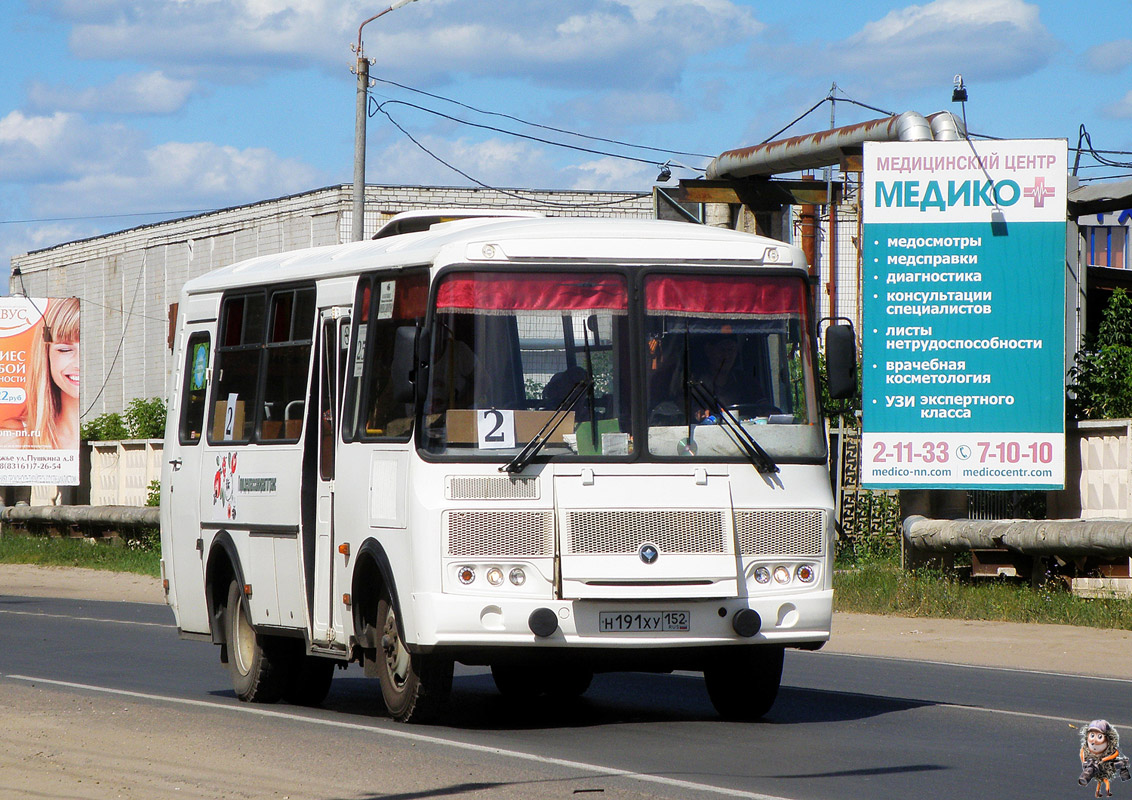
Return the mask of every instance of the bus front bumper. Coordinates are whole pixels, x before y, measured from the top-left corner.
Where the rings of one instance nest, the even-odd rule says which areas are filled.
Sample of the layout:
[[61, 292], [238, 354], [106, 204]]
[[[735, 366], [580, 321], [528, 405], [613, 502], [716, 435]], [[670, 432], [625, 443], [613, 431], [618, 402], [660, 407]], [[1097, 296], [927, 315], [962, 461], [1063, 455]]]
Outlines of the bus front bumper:
[[531, 646], [548, 649], [573, 648], [615, 649], [690, 648], [761, 644], [819, 646], [829, 639], [832, 610], [832, 590], [817, 590], [801, 594], [782, 594], [756, 598], [632, 600], [542, 600], [534, 598], [495, 598], [423, 592], [414, 596], [415, 630], [406, 632], [413, 649]]

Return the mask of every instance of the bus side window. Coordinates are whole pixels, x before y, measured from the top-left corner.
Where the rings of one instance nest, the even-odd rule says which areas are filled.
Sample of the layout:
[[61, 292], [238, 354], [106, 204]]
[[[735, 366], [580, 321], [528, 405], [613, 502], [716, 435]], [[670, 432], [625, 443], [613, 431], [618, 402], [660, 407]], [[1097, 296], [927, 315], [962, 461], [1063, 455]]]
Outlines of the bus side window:
[[269, 334], [265, 347], [265, 377], [258, 436], [258, 441], [298, 441], [303, 429], [307, 381], [312, 346], [315, 312], [315, 293], [313, 288], [278, 290], [271, 295], [268, 326]]
[[263, 291], [224, 298], [214, 371], [215, 387], [211, 404], [208, 430], [210, 443], [245, 442], [250, 440], [255, 421], [259, 381], [260, 360], [263, 348], [265, 298]]
[[423, 321], [427, 301], [428, 273], [419, 272], [387, 278], [379, 275], [375, 278], [368, 298], [372, 304], [366, 317], [369, 321], [366, 330], [368, 341], [365, 345], [361, 385], [364, 389], [360, 406], [361, 416], [358, 433], [362, 439], [383, 438], [404, 439], [411, 433], [413, 411], [412, 404], [397, 401], [391, 379], [391, 369], [396, 331], [403, 327], [418, 327]]
[[211, 349], [210, 335], [206, 332], [198, 332], [191, 335], [186, 350], [186, 360], [184, 366], [184, 379], [182, 387], [181, 412], [179, 427], [179, 442], [184, 445], [193, 445], [200, 441], [205, 416]]
[[362, 276], [359, 280], [352, 317], [353, 321], [353, 328], [350, 335], [350, 349], [345, 364], [343, 377], [345, 397], [343, 403], [343, 417], [341, 428], [343, 441], [355, 441], [358, 437], [358, 419], [360, 415], [361, 385], [366, 358], [366, 351], [369, 346], [369, 328], [372, 294], [372, 277]]

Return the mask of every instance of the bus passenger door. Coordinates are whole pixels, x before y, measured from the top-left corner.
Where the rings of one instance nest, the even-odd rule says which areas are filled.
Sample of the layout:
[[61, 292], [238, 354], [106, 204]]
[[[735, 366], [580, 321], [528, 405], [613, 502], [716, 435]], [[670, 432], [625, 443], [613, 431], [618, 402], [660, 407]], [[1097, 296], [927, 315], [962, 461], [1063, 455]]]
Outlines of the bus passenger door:
[[334, 521], [334, 480], [342, 391], [342, 377], [350, 329], [350, 309], [345, 307], [322, 309], [320, 318], [317, 435], [308, 440], [308, 445], [317, 448], [318, 477], [315, 522], [316, 537], [313, 584], [312, 634], [315, 643], [328, 647], [338, 643], [340, 638], [332, 617], [335, 592], [334, 579], [335, 538]]
[[[177, 430], [166, 437], [162, 483], [164, 494], [161, 505], [162, 524], [170, 533], [171, 551], [167, 556], [166, 571], [171, 572], [172, 600], [176, 607], [179, 626], [186, 632], [203, 633], [210, 629], [210, 619], [206, 605], [200, 519], [201, 498], [206, 486], [202, 486], [203, 433], [206, 417], [206, 402], [211, 375], [212, 333], [216, 313], [214, 301], [208, 311], [214, 320], [187, 326], [179, 335], [178, 355], [183, 370], [181, 380], [172, 397]], [[187, 310], [198, 311], [199, 302]]]

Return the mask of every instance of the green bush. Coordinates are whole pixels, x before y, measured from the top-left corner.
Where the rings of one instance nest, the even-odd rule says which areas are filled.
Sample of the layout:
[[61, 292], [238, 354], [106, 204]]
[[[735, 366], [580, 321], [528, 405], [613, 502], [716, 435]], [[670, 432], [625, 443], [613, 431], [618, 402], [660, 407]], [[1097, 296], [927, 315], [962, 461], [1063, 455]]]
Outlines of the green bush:
[[163, 399], [155, 397], [149, 399], [135, 398], [128, 403], [124, 415], [127, 429], [131, 438], [142, 439], [163, 438], [166, 418], [166, 405]]
[[1097, 336], [1076, 354], [1074, 367], [1070, 370], [1070, 407], [1076, 419], [1108, 419], [1132, 417], [1132, 300], [1122, 288], [1114, 291], [1104, 312]]
[[80, 426], [81, 438], [87, 441], [107, 441], [129, 439], [163, 438], [166, 413], [166, 406], [163, 399], [154, 397], [149, 399], [135, 398], [128, 403], [124, 415], [113, 412], [100, 415]]
[[80, 434], [82, 439], [86, 441], [98, 441], [117, 440], [130, 438], [125, 424], [120, 414], [112, 412], [100, 415], [91, 420], [80, 425]]

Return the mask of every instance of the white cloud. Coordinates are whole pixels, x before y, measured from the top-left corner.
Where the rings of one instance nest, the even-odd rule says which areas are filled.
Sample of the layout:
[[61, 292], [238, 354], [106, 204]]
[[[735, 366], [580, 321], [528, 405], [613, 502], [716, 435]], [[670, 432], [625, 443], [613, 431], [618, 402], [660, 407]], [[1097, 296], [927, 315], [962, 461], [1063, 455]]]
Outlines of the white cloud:
[[51, 187], [39, 187], [40, 203], [49, 195], [76, 208], [104, 210], [108, 206], [129, 211], [174, 210], [192, 208], [222, 207], [305, 190], [317, 185], [319, 176], [315, 170], [295, 160], [281, 158], [266, 148], [241, 149], [207, 142], [169, 142], [150, 148], [139, 154], [132, 163], [119, 163], [106, 170], [93, 171]]
[[1132, 39], [1121, 39], [1100, 44], [1089, 48], [1085, 54], [1085, 61], [1088, 67], [1103, 74], [1116, 74], [1132, 64]]
[[0, 119], [0, 172], [9, 180], [54, 180], [100, 168], [105, 165], [128, 160], [138, 141], [137, 134], [120, 125], [90, 126], [78, 115], [62, 112], [38, 116], [15, 110]]
[[31, 107], [40, 110], [64, 109], [69, 111], [102, 112], [125, 114], [166, 114], [180, 110], [196, 86], [193, 81], [172, 79], [159, 71], [120, 76], [104, 86], [81, 88], [63, 85], [51, 85], [36, 81], [29, 86], [28, 97]]
[[324, 181], [317, 171], [304, 163], [282, 158], [265, 148], [242, 149], [205, 142], [169, 142], [149, 147], [137, 133], [118, 125], [90, 125], [76, 115], [60, 112], [47, 116], [30, 116], [16, 110], [0, 120], [0, 172], [11, 179], [34, 182], [26, 191], [25, 216], [51, 217], [107, 214], [226, 206], [309, 189]]
[[[370, 24], [364, 31], [365, 53], [378, 61], [374, 71], [421, 74], [524, 75], [547, 85], [595, 86], [672, 85], [690, 56], [749, 38], [763, 29], [749, 9], [729, 0], [493, 0], [489, 3], [421, 0]], [[73, 24], [69, 45], [78, 57], [117, 60], [126, 58], [180, 73], [208, 74], [219, 80], [241, 80], [263, 68], [283, 66], [344, 69], [352, 59], [347, 45], [357, 39], [357, 25], [375, 11], [369, 0], [145, 0], [101, 0], [90, 4], [69, 0], [41, 0], [61, 22]]]
[[1132, 91], [1129, 91], [1120, 99], [1104, 107], [1102, 112], [1106, 117], [1121, 119], [1128, 119], [1132, 118]]
[[934, 0], [924, 5], [912, 5], [891, 12], [879, 20], [867, 23], [857, 34], [827, 47], [823, 70], [846, 70], [868, 76], [873, 85], [895, 89], [917, 88], [930, 85], [949, 86], [953, 74], [962, 73], [967, 81], [995, 81], [1029, 74], [1049, 63], [1058, 45], [1039, 18], [1039, 7], [1021, 0]]
[[541, 148], [520, 140], [490, 139], [478, 142], [465, 139], [447, 139], [432, 135], [421, 135], [415, 137], [429, 151], [468, 175], [471, 181], [443, 164], [410, 141], [402, 139], [381, 150], [371, 149], [367, 156], [367, 182], [381, 184], [436, 185], [475, 185], [475, 180], [492, 187], [509, 188], [522, 186], [543, 188], [557, 185], [562, 180], [556, 167], [548, 163], [546, 152]]
[[613, 190], [638, 191], [649, 192], [659, 171], [656, 166], [612, 158], [601, 158], [596, 160], [585, 162], [565, 170], [566, 174], [575, 176], [570, 188], [590, 191]]

